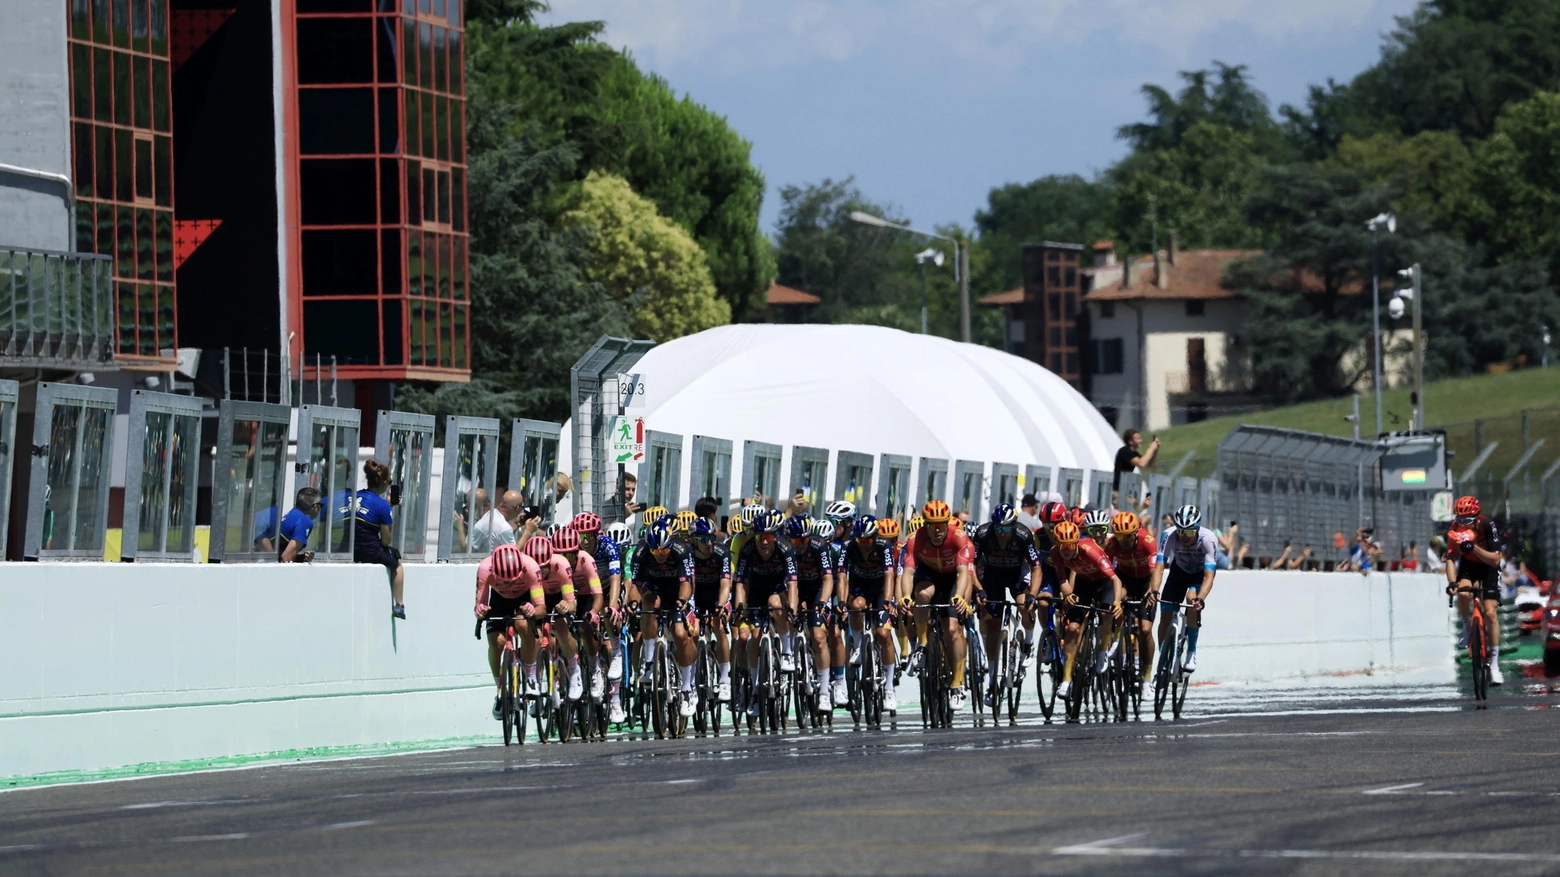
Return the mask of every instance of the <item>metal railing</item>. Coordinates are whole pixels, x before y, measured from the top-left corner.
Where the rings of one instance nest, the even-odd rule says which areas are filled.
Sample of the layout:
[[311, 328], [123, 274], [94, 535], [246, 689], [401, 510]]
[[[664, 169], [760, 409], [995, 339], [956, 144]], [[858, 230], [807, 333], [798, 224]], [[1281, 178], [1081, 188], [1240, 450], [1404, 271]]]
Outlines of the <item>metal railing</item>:
[[88, 370], [113, 364], [117, 323], [113, 292], [113, 260], [108, 255], [0, 248], [0, 365]]

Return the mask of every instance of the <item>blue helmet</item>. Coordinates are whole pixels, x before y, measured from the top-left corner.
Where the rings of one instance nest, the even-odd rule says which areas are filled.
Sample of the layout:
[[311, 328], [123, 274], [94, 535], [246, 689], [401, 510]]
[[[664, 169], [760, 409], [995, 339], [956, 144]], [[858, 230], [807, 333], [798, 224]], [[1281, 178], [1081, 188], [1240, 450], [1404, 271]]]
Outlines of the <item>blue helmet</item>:
[[717, 528], [714, 522], [707, 518], [701, 517], [694, 520], [689, 530], [689, 536], [693, 538], [714, 538], [717, 534]]
[[853, 529], [854, 537], [860, 539], [868, 539], [875, 538], [878, 533], [878, 521], [873, 515], [862, 514], [856, 520]]
[[811, 519], [804, 515], [797, 515], [785, 520], [785, 533], [789, 538], [796, 539], [808, 538], [813, 535]]
[[778, 510], [768, 509], [758, 515], [754, 522], [754, 532], [759, 533], [777, 534], [781, 527], [782, 515]]
[[674, 537], [674, 532], [668, 520], [658, 520], [647, 529], [644, 539], [645, 547], [651, 550], [670, 548]]
[[1010, 503], [1001, 503], [993, 508], [991, 516], [991, 524], [998, 526], [1010, 526], [1016, 523], [1017, 518], [1015, 508]]

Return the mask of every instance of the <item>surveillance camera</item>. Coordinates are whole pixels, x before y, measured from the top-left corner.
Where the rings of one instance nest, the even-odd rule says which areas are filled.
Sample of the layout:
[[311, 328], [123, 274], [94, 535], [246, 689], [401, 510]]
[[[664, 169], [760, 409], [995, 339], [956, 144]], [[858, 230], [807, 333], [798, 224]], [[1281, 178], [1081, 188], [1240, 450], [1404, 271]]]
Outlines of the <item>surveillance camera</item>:
[[1393, 319], [1399, 319], [1405, 314], [1405, 306], [1403, 301], [1400, 297], [1395, 297], [1390, 300], [1388, 307], [1389, 316]]
[[95, 375], [91, 372], [83, 372], [78, 375], [77, 379], [78, 383], [85, 385], [89, 385], [95, 382]]
[[160, 378], [156, 376], [147, 376], [143, 382], [145, 386], [148, 390], [156, 390], [160, 384]]

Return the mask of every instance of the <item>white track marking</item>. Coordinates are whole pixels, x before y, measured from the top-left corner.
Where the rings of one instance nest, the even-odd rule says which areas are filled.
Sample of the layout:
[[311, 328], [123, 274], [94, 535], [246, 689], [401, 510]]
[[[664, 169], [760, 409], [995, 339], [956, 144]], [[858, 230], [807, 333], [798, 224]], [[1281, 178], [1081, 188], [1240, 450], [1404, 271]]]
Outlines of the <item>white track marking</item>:
[[1415, 782], [1361, 791], [1364, 795], [1378, 795], [1399, 794], [1406, 790], [1420, 787], [1426, 784], [1422, 782]]
[[1120, 845], [1146, 835], [1133, 834], [1099, 840], [1089, 843], [1060, 847], [1053, 850], [1053, 855], [1076, 856], [1102, 856], [1136, 858], [1180, 858], [1203, 857], [1234, 858], [1372, 860], [1405, 861], [1532, 862], [1560, 863], [1560, 854], [1503, 852], [1329, 850], [1281, 849], [1277, 850], [1245, 849], [1230, 850], [1158, 847], [1130, 847]]
[[214, 835], [192, 836], [184, 836], [172, 838], [170, 842], [199, 842], [248, 839], [250, 833], [240, 832], [236, 833]]

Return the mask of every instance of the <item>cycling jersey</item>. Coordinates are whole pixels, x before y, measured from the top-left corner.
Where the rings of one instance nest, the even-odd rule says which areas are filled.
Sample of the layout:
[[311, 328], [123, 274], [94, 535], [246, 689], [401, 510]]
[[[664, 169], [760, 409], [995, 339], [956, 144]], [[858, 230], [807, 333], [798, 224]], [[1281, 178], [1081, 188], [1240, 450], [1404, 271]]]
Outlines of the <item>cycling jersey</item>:
[[1033, 567], [1041, 562], [1034, 545], [1033, 538], [1028, 528], [1021, 524], [1015, 524], [1004, 547], [994, 526], [988, 523], [976, 529], [974, 537], [976, 575], [987, 587], [1005, 587], [1011, 590], [1021, 584], [1027, 586], [1031, 580]]
[[904, 568], [913, 571], [919, 568], [935, 573], [955, 573], [959, 567], [971, 567], [974, 562], [974, 546], [963, 533], [955, 531], [950, 527], [941, 545], [934, 545], [924, 528], [912, 535], [906, 544]]
[[737, 564], [736, 580], [746, 585], [750, 602], [756, 594], [762, 600], [783, 588], [789, 583], [797, 580], [798, 572], [795, 555], [788, 541], [777, 539], [773, 544], [773, 549], [768, 558], [759, 555], [757, 542], [751, 539], [743, 547]]
[[739, 562], [744, 548], [751, 543], [753, 533], [750, 531], [744, 531], [730, 538], [727, 545], [728, 552], [733, 561], [734, 566]]
[[590, 554], [581, 551], [576, 553], [575, 559], [572, 565], [572, 576], [576, 593], [583, 593], [597, 596], [603, 592], [596, 562]]
[[699, 605], [709, 607], [719, 598], [719, 590], [722, 580], [729, 579], [732, 574], [731, 556], [724, 545], [715, 544], [711, 546], [711, 553], [706, 557], [701, 557], [696, 550], [692, 553], [696, 601]]
[[555, 553], [546, 564], [540, 567], [540, 582], [543, 589], [548, 595], [561, 594], [572, 596], [574, 592], [574, 575], [570, 565], [561, 553]]
[[597, 543], [593, 558], [595, 567], [599, 570], [604, 570], [607, 577], [614, 575], [623, 576], [623, 566], [619, 548], [615, 541], [604, 533], [597, 533]]
[[1150, 575], [1158, 554], [1158, 546], [1152, 534], [1140, 529], [1124, 540], [1120, 535], [1114, 535], [1105, 543], [1105, 550], [1122, 577], [1140, 578]]
[[1033, 542], [1042, 564], [1047, 563], [1054, 547], [1049, 532], [1042, 528], [1032, 531]]
[[664, 589], [669, 589], [672, 596], [676, 595], [676, 586], [693, 578], [693, 565], [691, 553], [682, 543], [674, 541], [668, 549], [664, 560], [657, 559], [654, 552], [644, 549], [636, 551], [635, 582], [643, 588], [647, 586], [660, 592]]
[[[1456, 525], [1447, 533], [1448, 560], [1459, 561], [1464, 558], [1460, 543], [1471, 540], [1477, 548], [1496, 553], [1502, 553], [1504, 546], [1502, 535], [1496, 522], [1488, 516], [1481, 515], [1470, 525]], [[1473, 562], [1483, 563], [1474, 556], [1470, 554], [1468, 559]]]
[[1159, 550], [1154, 562], [1180, 568], [1183, 572], [1193, 573], [1216, 569], [1217, 541], [1212, 531], [1205, 527], [1199, 527], [1197, 537], [1189, 545], [1182, 542], [1176, 529], [1172, 527], [1165, 530], [1159, 538]]
[[512, 601], [528, 597], [532, 603], [541, 603], [543, 594], [539, 567], [535, 560], [526, 555], [521, 555], [522, 576], [517, 580], [512, 582], [501, 581], [493, 571], [493, 560], [491, 556], [482, 560], [477, 569], [476, 582], [476, 605], [490, 604], [489, 590], [495, 595]]
[[1070, 559], [1059, 548], [1051, 553], [1051, 561], [1063, 578], [1070, 572], [1076, 573], [1079, 582], [1096, 582], [1108, 580], [1115, 574], [1114, 567], [1103, 549], [1090, 538], [1084, 537], [1079, 540], [1078, 549]]
[[820, 536], [810, 536], [800, 550], [796, 549], [795, 541], [790, 543], [795, 557], [798, 583], [806, 593], [814, 593], [834, 571], [828, 545]]
[[871, 540], [867, 548], [863, 549], [860, 540], [853, 540], [845, 546], [842, 561], [842, 571], [849, 575], [853, 589], [859, 579], [880, 583], [896, 570], [893, 544], [886, 539], [876, 538]]

